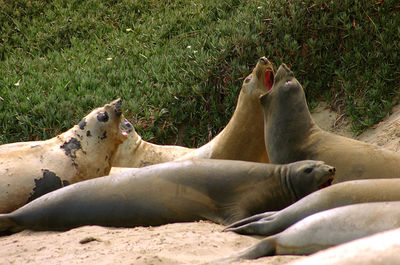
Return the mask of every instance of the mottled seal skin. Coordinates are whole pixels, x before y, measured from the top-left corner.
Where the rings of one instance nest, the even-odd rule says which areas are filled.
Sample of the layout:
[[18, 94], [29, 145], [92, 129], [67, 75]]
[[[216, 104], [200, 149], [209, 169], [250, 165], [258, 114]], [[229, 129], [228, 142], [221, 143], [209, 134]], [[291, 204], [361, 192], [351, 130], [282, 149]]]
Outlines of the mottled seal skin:
[[332, 166], [336, 167], [337, 171], [334, 183], [358, 179], [391, 178], [400, 178], [400, 154], [382, 149], [376, 146], [323, 131], [313, 121], [308, 109], [303, 88], [286, 65], [282, 64], [277, 71], [273, 88], [260, 99], [264, 108], [265, 126], [265, 141], [268, 154], [271, 163], [283, 164], [308, 159], [324, 161]]
[[257, 162], [268, 162], [268, 157], [265, 148], [263, 122], [263, 111], [258, 98], [271, 88], [273, 84], [274, 70], [272, 63], [265, 57], [261, 57], [250, 75], [245, 78], [239, 96], [235, 111], [231, 119], [225, 128], [214, 138], [210, 142], [199, 148], [195, 149], [187, 148], [179, 146], [165, 146], [152, 144], [142, 140], [140, 136], [136, 133], [132, 134], [127, 141], [120, 146], [114, 162], [112, 166], [119, 167], [141, 167], [154, 164], [176, 160], [181, 160], [197, 158], [239, 160]]
[[0, 212], [4, 213], [12, 211], [37, 198], [44, 194], [72, 183], [101, 176], [107, 175], [111, 168], [111, 163], [119, 145], [127, 138], [128, 131], [121, 128], [126, 126], [126, 121], [122, 123], [122, 101], [120, 99], [95, 110], [82, 119], [80, 123], [69, 130], [55, 137], [45, 141], [25, 142], [4, 145], [0, 147]]
[[254, 259], [265, 256], [278, 255], [300, 255], [311, 254], [324, 249], [377, 233], [393, 229], [400, 227], [400, 201], [394, 202], [376, 202], [356, 204], [339, 207], [317, 213], [307, 217], [280, 233], [266, 238], [254, 245], [237, 253], [227, 259]]
[[195, 221], [204, 219], [219, 223], [226, 224], [265, 210], [278, 210], [316, 190], [331, 180], [334, 174], [334, 168], [320, 161], [302, 161], [286, 165], [275, 165], [263, 163], [225, 160], [208, 160], [198, 159], [163, 163], [129, 171], [119, 175], [102, 177], [74, 184], [47, 194], [37, 199], [9, 214], [0, 215], [0, 231], [17, 231], [25, 228], [37, 230], [65, 230], [84, 225], [95, 225], [121, 227], [152, 226], [175, 222]]
[[247, 234], [269, 236], [280, 232], [302, 219], [310, 215], [321, 211], [352, 204], [372, 202], [400, 201], [400, 179], [370, 179], [366, 180], [356, 180], [339, 183], [312, 193], [301, 199], [295, 203], [277, 212], [267, 212], [250, 217], [239, 221], [227, 227], [224, 231], [231, 231], [243, 234]]
[[395, 229], [380, 233], [379, 233], [331, 248], [317, 253], [305, 258], [297, 260], [292, 263], [288, 263], [291, 265], [318, 265], [322, 264], [327, 265], [373, 265], [381, 265], [400, 264], [400, 229]]

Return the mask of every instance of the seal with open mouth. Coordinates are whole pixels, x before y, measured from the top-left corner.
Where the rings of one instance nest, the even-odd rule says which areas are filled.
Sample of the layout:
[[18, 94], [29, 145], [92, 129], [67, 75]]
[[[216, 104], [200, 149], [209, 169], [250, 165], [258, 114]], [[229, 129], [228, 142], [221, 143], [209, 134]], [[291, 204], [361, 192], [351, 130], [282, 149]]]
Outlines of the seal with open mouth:
[[224, 159], [250, 161], [253, 162], [268, 162], [268, 157], [265, 149], [263, 119], [263, 111], [258, 98], [273, 87], [274, 71], [272, 63], [265, 57], [261, 57], [250, 75], [245, 78], [239, 96], [235, 111], [231, 119], [225, 128], [215, 137], [210, 142], [199, 148], [195, 149], [187, 148], [179, 146], [165, 146], [152, 144], [142, 140], [140, 136], [135, 132], [130, 135], [129, 139], [120, 146], [113, 165], [115, 167], [140, 167], [175, 160], [180, 160], [196, 158]]
[[105, 175], [109, 173], [113, 159], [118, 147], [127, 137], [133, 126], [122, 118], [122, 101], [119, 99], [93, 111], [82, 119], [80, 123], [69, 130], [49, 140], [8, 144], [0, 146], [0, 213], [10, 212], [39, 197], [44, 194], [72, 183]]

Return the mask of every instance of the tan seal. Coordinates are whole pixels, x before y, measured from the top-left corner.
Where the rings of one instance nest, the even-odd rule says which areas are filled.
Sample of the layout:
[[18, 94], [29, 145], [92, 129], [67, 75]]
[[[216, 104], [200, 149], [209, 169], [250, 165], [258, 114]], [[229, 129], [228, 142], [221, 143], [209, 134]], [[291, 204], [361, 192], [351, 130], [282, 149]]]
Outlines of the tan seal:
[[195, 158], [225, 159], [258, 162], [268, 162], [268, 158], [265, 149], [263, 125], [263, 111], [259, 101], [259, 97], [271, 88], [273, 83], [273, 65], [265, 57], [261, 57], [250, 75], [245, 78], [239, 96], [236, 108], [231, 119], [225, 128], [214, 138], [208, 143], [197, 149], [193, 149], [177, 146], [167, 146], [151, 144], [143, 140], [137, 133], [133, 133], [125, 143], [121, 145], [116, 156], [113, 166], [118, 167], [140, 167], [179, 159], [180, 160]]
[[122, 121], [122, 101], [119, 99], [113, 102], [95, 110], [82, 119], [80, 123], [64, 133], [46, 141], [26, 142], [3, 145], [0, 149], [0, 212], [3, 213], [12, 211], [48, 192], [76, 182], [101, 176], [107, 175], [111, 168], [111, 163], [119, 145], [127, 138], [126, 121]]
[[308, 159], [321, 160], [337, 168], [335, 183], [349, 180], [381, 178], [400, 178], [400, 154], [382, 149], [376, 146], [327, 132], [320, 129], [313, 121], [308, 109], [303, 88], [286, 65], [282, 64], [276, 74], [273, 88], [260, 99], [264, 108], [265, 124], [265, 139], [267, 152], [271, 163], [288, 163]]
[[334, 168], [320, 161], [301, 161], [286, 165], [275, 165], [264, 163], [226, 160], [197, 159], [162, 163], [142, 168], [134, 168], [119, 175], [102, 177], [77, 183], [51, 192], [8, 214], [0, 215], [0, 231], [14, 232], [25, 228], [39, 230], [65, 230], [84, 225], [95, 225], [121, 227], [152, 226], [176, 222], [203, 220], [209, 220], [217, 223], [226, 224], [254, 214], [269, 210], [278, 210], [316, 190], [331, 180], [334, 174]]

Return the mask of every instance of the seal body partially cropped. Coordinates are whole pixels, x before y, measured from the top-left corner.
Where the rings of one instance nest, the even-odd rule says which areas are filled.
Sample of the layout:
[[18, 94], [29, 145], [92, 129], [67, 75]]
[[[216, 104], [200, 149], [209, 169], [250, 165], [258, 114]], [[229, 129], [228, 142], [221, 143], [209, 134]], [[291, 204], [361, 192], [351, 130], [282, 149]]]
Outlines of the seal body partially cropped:
[[128, 131], [121, 131], [122, 108], [120, 99], [93, 111], [82, 119], [80, 123], [64, 133], [46, 141], [27, 142], [8, 144], [0, 147], [0, 212], [3, 213], [12, 211], [37, 198], [44, 194], [72, 183], [101, 176], [107, 175], [111, 168], [111, 163], [119, 145], [126, 139]]
[[39, 198], [9, 214], [0, 215], [0, 231], [14, 231], [26, 228], [41, 230], [64, 230], [84, 225], [95, 225], [123, 227], [158, 225], [174, 222], [192, 221], [206, 219], [219, 223], [226, 224], [265, 210], [279, 210], [322, 186], [333, 178], [334, 168], [320, 161], [302, 161], [286, 165], [275, 165], [251, 162], [223, 160], [203, 160], [199, 159], [164, 163], [126, 172], [119, 175], [103, 177], [81, 182], [47, 194]]
[[267, 150], [271, 163], [287, 163], [307, 159], [321, 160], [337, 168], [335, 183], [349, 180], [360, 179], [385, 178], [400, 178], [400, 154], [382, 149], [376, 146], [323, 131], [314, 123], [309, 112], [302, 87], [287, 66], [283, 64], [279, 68], [276, 74], [273, 88], [260, 99], [264, 108], [265, 126], [265, 141]]
[[262, 235], [267, 236], [279, 233], [300, 220], [312, 214], [322, 211], [342, 206], [361, 203], [373, 202], [400, 201], [400, 179], [365, 179], [363, 180], [358, 180], [342, 182], [317, 191], [310, 194], [282, 210], [275, 212], [267, 212], [250, 217], [239, 221], [229, 226], [225, 231], [231, 231], [243, 234]]
[[395, 229], [379, 233], [330, 248], [307, 257], [300, 259], [288, 264], [289, 265], [318, 265], [322, 264], [327, 265], [354, 265], [359, 264], [370, 265], [383, 265], [400, 264], [400, 228]]
[[142, 140], [138, 134], [134, 133], [120, 146], [113, 164], [116, 167], [141, 167], [154, 164], [176, 160], [182, 160], [195, 158], [241, 160], [255, 162], [268, 162], [268, 157], [265, 148], [263, 123], [263, 110], [259, 102], [259, 97], [272, 87], [274, 75], [274, 71], [272, 63], [266, 58], [262, 56], [250, 75], [245, 78], [239, 96], [236, 108], [231, 119], [225, 128], [215, 137], [208, 143], [197, 149], [178, 146], [168, 146], [152, 144]]
[[393, 229], [400, 227], [400, 201], [394, 202], [376, 202], [356, 204], [339, 207], [314, 214], [302, 220], [280, 233], [266, 238], [254, 245], [233, 255], [231, 259], [255, 259], [263, 256], [280, 255], [301, 255], [310, 254], [334, 246], [377, 233]]

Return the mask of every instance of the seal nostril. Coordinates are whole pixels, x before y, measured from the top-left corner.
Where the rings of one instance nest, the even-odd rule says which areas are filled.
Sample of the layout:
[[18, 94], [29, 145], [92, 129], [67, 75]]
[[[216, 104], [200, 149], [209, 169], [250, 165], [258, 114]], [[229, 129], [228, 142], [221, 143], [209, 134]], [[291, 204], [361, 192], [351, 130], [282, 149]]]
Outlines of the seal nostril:
[[265, 57], [261, 57], [259, 60], [261, 63], [266, 64], [267, 62], [267, 61]]

